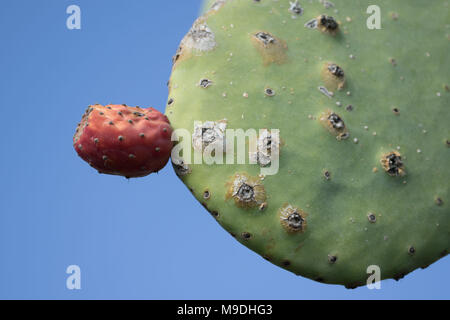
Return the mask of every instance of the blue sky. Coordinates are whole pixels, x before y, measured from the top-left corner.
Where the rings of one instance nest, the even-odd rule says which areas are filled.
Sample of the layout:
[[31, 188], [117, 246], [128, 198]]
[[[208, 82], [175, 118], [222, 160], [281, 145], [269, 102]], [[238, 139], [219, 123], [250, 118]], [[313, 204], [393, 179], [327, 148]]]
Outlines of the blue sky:
[[[171, 59], [180, 41], [199, 13], [201, 0], [174, 0], [168, 1], [82, 0], [2, 0], [0, 7], [0, 77], [2, 122], [0, 169], [0, 298], [5, 299], [319, 299], [387, 299], [450, 298], [450, 257], [446, 258], [424, 270], [417, 270], [401, 281], [382, 281], [382, 290], [369, 290], [365, 287], [354, 290], [321, 284], [294, 275], [269, 263], [231, 238], [195, 200], [168, 166], [157, 175], [128, 181], [118, 177], [100, 176], [78, 157], [72, 147], [72, 137], [77, 123], [89, 104], [124, 103], [163, 110], [167, 97], [166, 83], [170, 76]], [[82, 15], [82, 30], [68, 30], [66, 26], [66, 8], [71, 4], [79, 5]], [[81, 290], [67, 290], [66, 285], [66, 267], [74, 264], [81, 267]]]

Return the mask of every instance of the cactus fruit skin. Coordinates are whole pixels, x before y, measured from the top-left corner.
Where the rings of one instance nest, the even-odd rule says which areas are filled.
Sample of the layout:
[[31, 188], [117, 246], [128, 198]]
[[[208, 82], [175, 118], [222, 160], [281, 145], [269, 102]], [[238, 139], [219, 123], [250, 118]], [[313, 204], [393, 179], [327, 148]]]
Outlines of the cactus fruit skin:
[[[288, 10], [295, 1], [283, 0], [222, 0], [208, 3], [206, 13], [197, 20], [176, 54], [169, 89], [169, 102], [166, 113], [174, 129], [183, 128], [193, 131], [195, 121], [216, 121], [227, 118], [227, 129], [279, 128], [282, 142], [279, 173], [262, 179], [266, 199], [263, 208], [238, 206], [229, 195], [229, 186], [237, 174], [256, 179], [261, 171], [258, 165], [223, 165], [191, 164], [179, 177], [220, 224], [240, 242], [273, 263], [298, 275], [329, 284], [339, 284], [352, 288], [366, 284], [368, 266], [380, 266], [381, 279], [398, 279], [420, 267], [424, 268], [448, 253], [450, 242], [450, 182], [449, 114], [447, 109], [450, 104], [448, 69], [449, 64], [449, 11], [444, 1], [332, 1], [335, 6], [327, 8], [319, 1], [299, 1], [303, 14], [297, 15]], [[336, 33], [304, 27], [307, 22], [322, 15], [331, 16], [340, 24]], [[327, 88], [323, 67], [331, 63], [338, 65], [345, 75], [345, 81], [336, 82], [342, 89]], [[373, 3], [381, 8], [382, 30], [368, 30], [366, 9]], [[337, 139], [339, 126], [328, 118], [330, 128], [320, 121], [321, 116], [330, 111], [340, 116], [348, 133], [348, 139]], [[267, 33], [277, 40], [270, 50], [258, 47], [253, 36], [259, 32]], [[279, 221], [288, 204], [291, 208], [292, 227], [301, 226], [301, 232], [289, 232]], [[400, 162], [382, 157], [394, 152], [401, 155], [402, 174], [393, 174]], [[210, 79], [208, 88], [197, 85], [201, 79]], [[268, 97], [263, 90], [269, 87], [275, 93]]]
[[129, 178], [142, 177], [160, 170], [167, 164], [173, 144], [171, 140], [172, 129], [166, 116], [152, 108], [131, 107], [124, 105], [93, 105], [88, 107], [77, 128], [73, 140], [74, 148], [80, 157], [101, 173], [122, 176]]

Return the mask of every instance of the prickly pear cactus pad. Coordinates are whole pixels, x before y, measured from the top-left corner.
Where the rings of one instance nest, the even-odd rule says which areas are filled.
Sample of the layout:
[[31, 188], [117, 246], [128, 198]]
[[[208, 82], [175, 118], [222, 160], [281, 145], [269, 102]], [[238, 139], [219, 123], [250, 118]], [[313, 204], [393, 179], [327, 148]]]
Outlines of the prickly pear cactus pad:
[[[261, 167], [268, 163], [249, 164], [187, 164], [189, 159], [173, 161], [179, 177], [217, 221], [236, 239], [269, 261], [294, 273], [320, 282], [343, 285], [352, 288], [366, 284], [368, 266], [380, 266], [382, 279], [391, 278], [398, 279], [418, 268], [424, 268], [448, 253], [450, 242], [450, 168], [450, 117], [449, 113], [450, 19], [448, 1], [403, 1], [381, 0], [374, 1], [264, 0], [208, 1], [206, 13], [196, 21], [177, 51], [169, 86], [169, 98], [166, 113], [174, 129], [188, 129], [193, 136], [192, 156], [203, 149], [194, 143], [203, 138], [203, 146], [222, 138], [225, 129], [279, 129], [279, 171], [272, 175], [261, 175]], [[365, 12], [370, 4], [381, 8], [381, 29], [370, 30], [365, 23], [370, 15]]]

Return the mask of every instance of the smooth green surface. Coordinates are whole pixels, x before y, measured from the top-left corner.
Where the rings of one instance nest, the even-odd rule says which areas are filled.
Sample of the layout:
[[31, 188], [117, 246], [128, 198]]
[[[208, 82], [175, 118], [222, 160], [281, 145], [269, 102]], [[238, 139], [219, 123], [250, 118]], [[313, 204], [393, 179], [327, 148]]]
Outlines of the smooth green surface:
[[[333, 1], [336, 7], [327, 9], [317, 1], [302, 1], [303, 15], [292, 20], [288, 0], [255, 2], [239, 0], [230, 0], [216, 13], [208, 16], [206, 22], [215, 35], [217, 47], [209, 52], [197, 53], [177, 63], [172, 74], [170, 96], [175, 101], [166, 111], [173, 127], [193, 130], [193, 121], [200, 121], [228, 119], [228, 128], [279, 128], [282, 142], [279, 174], [264, 178], [268, 207], [265, 211], [237, 208], [232, 200], [226, 200], [226, 184], [235, 173], [246, 172], [253, 176], [259, 175], [260, 167], [253, 165], [192, 165], [192, 172], [182, 179], [201, 202], [219, 213], [218, 222], [247, 246], [279, 265], [289, 259], [288, 270], [310, 278], [351, 286], [365, 284], [368, 265], [380, 265], [383, 278], [399, 277], [419, 267], [424, 267], [436, 260], [450, 247], [449, 180], [450, 149], [446, 145], [446, 139], [450, 139], [450, 94], [443, 86], [449, 83], [449, 47], [450, 19], [447, 1]], [[262, 58], [251, 42], [251, 34], [258, 31], [267, 31], [288, 43], [288, 63], [264, 66]], [[346, 72], [346, 87], [330, 100], [316, 88], [322, 84], [320, 73], [324, 63], [329, 61], [336, 63]], [[301, 208], [308, 214], [306, 231], [301, 234], [289, 234], [280, 226], [277, 211], [285, 202]], [[337, 141], [314, 117], [330, 108], [343, 118], [350, 133], [348, 141]], [[403, 177], [390, 177], [381, 169], [380, 156], [396, 148], [404, 156], [407, 175]], [[331, 15], [340, 22], [341, 33], [335, 37], [305, 28], [304, 23], [321, 14]], [[368, 30], [366, 26], [366, 8], [373, 3], [382, 9], [382, 30]], [[209, 78], [215, 83], [205, 90], [196, 85], [203, 78]], [[264, 87], [275, 89], [275, 97], [264, 96]], [[367, 218], [369, 211], [376, 214], [377, 222], [371, 225]], [[202, 195], [205, 188], [211, 192], [211, 198], [205, 202]], [[328, 262], [329, 253], [339, 258], [334, 265]], [[325, 169], [331, 172], [331, 180], [326, 181], [322, 174]], [[252, 233], [251, 239], [245, 240], [240, 236], [244, 232]], [[441, 206], [436, 206], [435, 197], [440, 197], [445, 203]], [[408, 254], [409, 246], [414, 246], [416, 254]], [[400, 110], [400, 116], [391, 112], [394, 106]], [[390, 57], [397, 61], [396, 67], [389, 62]], [[345, 111], [348, 104], [353, 105], [353, 111]], [[397, 20], [391, 18], [392, 11], [398, 14]]]

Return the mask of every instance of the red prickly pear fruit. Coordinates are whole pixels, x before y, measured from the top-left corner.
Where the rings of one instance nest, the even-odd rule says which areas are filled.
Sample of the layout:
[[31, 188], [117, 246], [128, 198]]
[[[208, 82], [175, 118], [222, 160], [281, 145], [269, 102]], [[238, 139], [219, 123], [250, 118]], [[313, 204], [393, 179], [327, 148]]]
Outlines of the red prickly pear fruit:
[[142, 177], [161, 170], [168, 163], [173, 145], [171, 139], [172, 129], [166, 116], [152, 108], [131, 107], [124, 105], [91, 105], [85, 112], [73, 138], [74, 148], [80, 157], [101, 173], [124, 176], [128, 178]]

